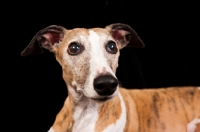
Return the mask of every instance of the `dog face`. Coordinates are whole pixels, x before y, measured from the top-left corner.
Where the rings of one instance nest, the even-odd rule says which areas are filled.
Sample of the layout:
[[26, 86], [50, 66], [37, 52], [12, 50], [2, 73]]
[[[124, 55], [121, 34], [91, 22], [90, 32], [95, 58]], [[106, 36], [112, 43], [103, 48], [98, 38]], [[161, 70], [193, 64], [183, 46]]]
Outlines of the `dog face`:
[[93, 100], [100, 101], [104, 101], [117, 95], [118, 83], [115, 74], [118, 64], [119, 50], [126, 46], [129, 42], [129, 46], [138, 47], [144, 47], [143, 43], [134, 31], [134, 30], [127, 25], [123, 24], [112, 24], [104, 28], [97, 28], [89, 29], [79, 28], [68, 30], [63, 27], [57, 26], [51, 26], [44, 29], [38, 32], [27, 47], [22, 53], [23, 56], [33, 53], [41, 53], [43, 48], [47, 49], [54, 53], [63, 70], [63, 77], [66, 83], [67, 83], [68, 89], [71, 94], [77, 101], [85, 97]]
[[[76, 93], [81, 93], [85, 96], [92, 99], [103, 99], [94, 88], [94, 79], [100, 76], [106, 75], [110, 75], [111, 77], [115, 78], [115, 72], [118, 64], [119, 50], [120, 48], [116, 41], [113, 38], [105, 29], [95, 28], [97, 29], [75, 29], [71, 31], [66, 31], [66, 39], [64, 38], [63, 42], [57, 51], [56, 56], [57, 59], [60, 63], [63, 69], [63, 76], [69, 87], [74, 88], [72, 89]], [[117, 90], [111, 94], [107, 96], [112, 96], [116, 95], [117, 91]]]

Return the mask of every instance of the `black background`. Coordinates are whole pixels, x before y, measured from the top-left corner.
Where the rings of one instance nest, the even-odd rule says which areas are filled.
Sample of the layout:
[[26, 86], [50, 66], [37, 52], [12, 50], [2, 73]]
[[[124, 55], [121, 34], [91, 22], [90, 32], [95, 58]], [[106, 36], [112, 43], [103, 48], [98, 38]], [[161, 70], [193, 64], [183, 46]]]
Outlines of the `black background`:
[[62, 106], [64, 101], [67, 96], [67, 90], [64, 82], [62, 78], [62, 73], [61, 68], [55, 59], [53, 54], [45, 50], [45, 53], [41, 55], [33, 55], [26, 57], [20, 57], [21, 51], [27, 46], [34, 35], [41, 29], [51, 25], [61, 25], [68, 29], [80, 27], [88, 28], [97, 27], [104, 27], [112, 23], [125, 23], [131, 26], [135, 30], [147, 46], [141, 49], [126, 48], [122, 50], [119, 60], [119, 67], [117, 71], [117, 76], [124, 87], [131, 88], [155, 88], [171, 86], [177, 86], [192, 85], [199, 86], [200, 65], [199, 62], [200, 55], [199, 50], [199, 15], [198, 4], [191, 1], [171, 2], [145, 2], [122, 0], [114, 0], [80, 1], [58, 1], [39, 2], [33, 1], [13, 2], [2, 4], [1, 14], [2, 29], [1, 36], [2, 70], [1, 74], [2, 78], [1, 107], [1, 125], [6, 128], [6, 132], [25, 132], [29, 131], [40, 132], [46, 132], [53, 123], [56, 115]]

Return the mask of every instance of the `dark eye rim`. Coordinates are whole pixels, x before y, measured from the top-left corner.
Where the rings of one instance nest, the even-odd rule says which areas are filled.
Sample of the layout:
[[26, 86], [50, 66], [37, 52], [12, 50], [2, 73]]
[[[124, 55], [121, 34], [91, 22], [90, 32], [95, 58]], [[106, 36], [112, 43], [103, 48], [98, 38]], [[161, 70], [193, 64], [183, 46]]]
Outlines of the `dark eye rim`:
[[[84, 49], [84, 47], [80, 44], [77, 42], [71, 42], [69, 45], [67, 50], [68, 54], [74, 56], [80, 54]], [[75, 43], [78, 47], [79, 45], [79, 50], [75, 53], [71, 52], [70, 50], [70, 46], [74, 45]]]
[[[109, 40], [105, 46], [105, 48], [107, 52], [112, 54], [116, 54], [118, 51], [117, 45], [114, 41], [110, 40], [110, 42]], [[112, 43], [115, 45], [115, 50], [111, 50], [108, 46], [111, 42]]]

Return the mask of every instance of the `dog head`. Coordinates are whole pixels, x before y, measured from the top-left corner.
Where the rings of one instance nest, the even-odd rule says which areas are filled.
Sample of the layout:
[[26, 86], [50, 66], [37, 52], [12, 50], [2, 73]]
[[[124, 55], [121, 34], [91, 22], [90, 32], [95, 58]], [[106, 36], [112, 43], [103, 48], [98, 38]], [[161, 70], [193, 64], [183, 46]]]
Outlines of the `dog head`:
[[54, 53], [57, 60], [62, 67], [63, 73], [63, 77], [68, 87], [70, 93], [76, 100], [80, 100], [83, 97], [98, 101], [104, 101], [109, 99], [117, 95], [118, 89], [118, 81], [115, 75], [118, 64], [119, 51], [126, 46], [143, 48], [145, 46], [134, 30], [129, 26], [125, 24], [118, 23], [116, 24], [112, 24], [103, 28], [95, 28], [89, 29], [81, 28], [77, 28], [70, 30], [68, 30], [61, 26], [52, 25], [41, 30], [35, 35], [28, 46], [24, 50], [22, 53], [22, 56], [26, 56], [32, 54], [38, 53], [42, 53], [42, 47]]

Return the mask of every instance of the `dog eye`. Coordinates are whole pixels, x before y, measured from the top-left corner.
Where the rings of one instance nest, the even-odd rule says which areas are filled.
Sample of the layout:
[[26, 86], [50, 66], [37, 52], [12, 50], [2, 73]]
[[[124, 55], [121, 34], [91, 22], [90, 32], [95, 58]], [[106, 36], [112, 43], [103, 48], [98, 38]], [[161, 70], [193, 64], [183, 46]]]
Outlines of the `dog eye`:
[[68, 54], [72, 55], [76, 55], [80, 53], [82, 51], [82, 47], [77, 43], [75, 42], [73, 42], [69, 44], [68, 48], [67, 52], [68, 50]]
[[112, 54], [118, 53], [117, 52], [118, 50], [115, 42], [113, 41], [109, 41], [106, 45], [106, 51]]

